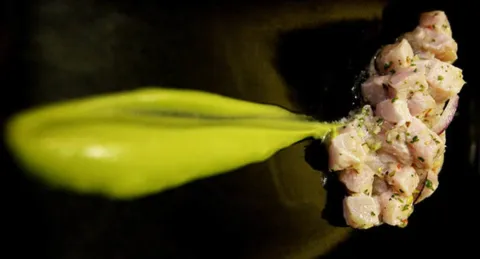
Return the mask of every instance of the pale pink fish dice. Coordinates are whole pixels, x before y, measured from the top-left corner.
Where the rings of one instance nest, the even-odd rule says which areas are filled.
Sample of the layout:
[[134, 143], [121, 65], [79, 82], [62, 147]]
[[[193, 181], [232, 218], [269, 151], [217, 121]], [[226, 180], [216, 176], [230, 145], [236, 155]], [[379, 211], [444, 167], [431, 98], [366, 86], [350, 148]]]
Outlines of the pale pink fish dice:
[[436, 101], [438, 103], [442, 103], [454, 96], [458, 94], [466, 83], [463, 78], [462, 70], [448, 63], [437, 60], [432, 60], [430, 63], [426, 72], [426, 78], [429, 85], [429, 91], [432, 96]]
[[354, 228], [365, 229], [381, 224], [379, 214], [380, 216], [380, 207], [378, 201], [374, 198], [370, 196], [363, 194], [355, 194], [350, 196], [346, 196], [343, 201], [343, 211], [344, 217], [348, 225], [354, 227]]
[[427, 178], [425, 182], [425, 185], [422, 191], [419, 195], [416, 201], [416, 203], [418, 203], [424, 200], [432, 195], [438, 187], [439, 185], [438, 176], [439, 175], [432, 171], [433, 170], [428, 170]]
[[382, 145], [380, 151], [388, 154], [395, 158], [399, 162], [403, 164], [408, 165], [412, 164], [413, 160], [412, 159], [412, 155], [408, 146], [406, 143], [406, 139], [405, 132], [403, 128], [393, 128], [383, 133], [378, 135], [378, 138], [382, 140]]
[[364, 99], [374, 106], [378, 103], [388, 98], [387, 94], [387, 90], [385, 88], [387, 87], [389, 76], [372, 76], [363, 83], [361, 87], [362, 95]]
[[407, 130], [408, 135], [407, 143], [411, 152], [413, 156], [415, 165], [419, 168], [432, 168], [436, 159], [440, 158], [441, 155], [443, 155], [445, 148], [445, 144], [437, 134], [432, 131], [424, 124], [417, 118], [413, 117], [411, 122]]
[[368, 156], [365, 160], [365, 164], [370, 167], [371, 170], [377, 175], [382, 176], [386, 172], [389, 165], [390, 164], [394, 163], [398, 163], [397, 159], [395, 158], [391, 155], [385, 152], [382, 152], [381, 149], [380, 150], [373, 154]]
[[411, 114], [410, 114], [407, 102], [403, 99], [392, 98], [394, 99], [388, 99], [381, 102], [376, 105], [376, 115], [388, 121], [393, 123], [402, 124], [407, 121], [411, 120]]
[[402, 70], [396, 73], [390, 77], [389, 84], [389, 95], [391, 98], [395, 97], [401, 99], [405, 99], [411, 96], [414, 92], [421, 91], [427, 91], [428, 87], [428, 84], [425, 77], [424, 73], [418, 71], [417, 67], [410, 67], [412, 68]]
[[[444, 12], [440, 11], [422, 13], [418, 26], [414, 30], [406, 34], [394, 43], [383, 47], [369, 65], [369, 77], [361, 86], [363, 99], [369, 104], [359, 110], [352, 111], [347, 118], [340, 120], [345, 124], [336, 137], [330, 140], [329, 153], [329, 166], [332, 171], [338, 171], [340, 180], [348, 191], [343, 201], [343, 209], [344, 217], [348, 225], [354, 228], [365, 229], [385, 223], [394, 226], [405, 227], [408, 223], [408, 218], [413, 211], [413, 202], [417, 203], [431, 196], [439, 185], [438, 176], [443, 165], [446, 139], [445, 131], [456, 108], [456, 97], [466, 83], [463, 79], [462, 70], [451, 65], [457, 58], [457, 44], [453, 38], [449, 22]], [[453, 97], [454, 102], [449, 102], [448, 110], [444, 112], [445, 102]]]
[[412, 195], [419, 183], [419, 178], [415, 170], [412, 166], [402, 166], [399, 168], [393, 168], [387, 173], [386, 178], [388, 184], [392, 186], [395, 191], [405, 196], [409, 196]]
[[452, 32], [450, 24], [444, 11], [436, 11], [426, 12], [421, 14], [420, 17], [419, 26], [426, 28], [431, 29], [439, 33], [445, 34], [446, 35], [450, 37], [452, 37]]
[[334, 171], [343, 170], [353, 166], [361, 164], [365, 157], [367, 152], [366, 148], [362, 145], [364, 140], [359, 136], [357, 131], [352, 126], [346, 129], [348, 130], [341, 133], [337, 136], [331, 140], [329, 147], [329, 168]]
[[380, 54], [376, 61], [377, 67], [382, 74], [389, 73], [393, 73], [398, 70], [405, 68], [410, 67], [413, 59], [414, 55], [412, 48], [407, 40], [403, 39], [395, 43], [387, 45], [382, 49]]
[[391, 189], [390, 188], [386, 181], [383, 179], [379, 177], [374, 177], [374, 180], [372, 190], [372, 194], [375, 195], [379, 195], [383, 193], [387, 192]]
[[407, 102], [408, 102], [408, 107], [411, 115], [414, 116], [424, 115], [428, 113], [429, 111], [433, 111], [436, 107], [436, 103], [435, 101], [428, 93], [424, 92], [415, 92]]
[[422, 52], [429, 52], [435, 55], [436, 58], [443, 61], [453, 63], [457, 58], [457, 54], [458, 46], [455, 40], [451, 37], [443, 33], [440, 33], [432, 29], [418, 26], [411, 32], [405, 34], [404, 39], [408, 40], [415, 53]]
[[405, 227], [408, 223], [408, 217], [413, 211], [412, 199], [406, 198], [398, 194], [389, 191], [381, 194], [377, 197], [380, 205], [382, 220], [386, 224], [394, 226], [398, 226]]
[[374, 177], [374, 173], [369, 167], [365, 165], [361, 165], [358, 169], [347, 169], [341, 172], [340, 171], [339, 179], [346, 187], [350, 192], [357, 193], [363, 193], [367, 195], [370, 195], [372, 191], [372, 186]]

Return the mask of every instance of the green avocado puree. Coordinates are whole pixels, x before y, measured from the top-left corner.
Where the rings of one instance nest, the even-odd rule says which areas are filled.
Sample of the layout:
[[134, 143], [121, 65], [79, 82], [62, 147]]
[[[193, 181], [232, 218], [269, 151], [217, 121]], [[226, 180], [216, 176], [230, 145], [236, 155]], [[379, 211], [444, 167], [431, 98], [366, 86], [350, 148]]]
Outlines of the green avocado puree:
[[19, 113], [8, 122], [6, 132], [6, 141], [13, 155], [26, 170], [50, 186], [81, 193], [98, 194], [117, 199], [128, 199], [140, 197], [177, 187], [192, 181], [225, 173], [249, 164], [264, 161], [280, 150], [306, 138], [322, 139], [340, 124], [316, 122], [304, 115], [296, 114], [277, 106], [244, 101], [201, 91], [164, 88], [144, 88], [133, 91], [102, 95], [59, 103]]

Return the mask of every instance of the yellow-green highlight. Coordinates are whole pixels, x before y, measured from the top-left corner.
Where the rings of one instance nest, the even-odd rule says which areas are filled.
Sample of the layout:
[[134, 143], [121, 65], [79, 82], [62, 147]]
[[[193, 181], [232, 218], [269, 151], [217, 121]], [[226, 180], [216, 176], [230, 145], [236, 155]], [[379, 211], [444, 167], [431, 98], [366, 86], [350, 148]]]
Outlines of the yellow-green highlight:
[[306, 138], [321, 139], [338, 127], [338, 123], [322, 123], [314, 121], [306, 116], [293, 113], [278, 106], [244, 101], [201, 91], [163, 88], [146, 88], [129, 92], [110, 94], [55, 104], [26, 111], [12, 118], [7, 125], [6, 143], [19, 163], [29, 172], [51, 186], [81, 193], [98, 194], [118, 199], [130, 199], [144, 196], [180, 186], [192, 181], [225, 173], [249, 164], [264, 161], [280, 150]]

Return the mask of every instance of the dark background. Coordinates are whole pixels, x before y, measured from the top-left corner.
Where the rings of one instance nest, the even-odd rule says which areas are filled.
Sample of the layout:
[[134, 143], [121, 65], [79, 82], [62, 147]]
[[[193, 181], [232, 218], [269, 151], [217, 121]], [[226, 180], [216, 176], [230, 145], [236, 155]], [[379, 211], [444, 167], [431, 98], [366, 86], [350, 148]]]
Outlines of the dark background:
[[[454, 36], [459, 45], [459, 59], [455, 65], [463, 69], [467, 84], [461, 93], [458, 114], [447, 133], [447, 155], [440, 179], [441, 184], [434, 196], [417, 206], [406, 230], [384, 226], [366, 231], [353, 231], [350, 238], [335, 246], [348, 229], [329, 225], [322, 217], [324, 199], [331, 197], [322, 189], [320, 172], [295, 167], [289, 174], [280, 174], [280, 179], [292, 185], [290, 200], [297, 204], [291, 208], [272, 186], [272, 169], [266, 164], [255, 165], [212, 179], [202, 180], [174, 190], [131, 202], [115, 202], [99, 197], [81, 196], [47, 188], [24, 175], [2, 145], [2, 206], [1, 212], [2, 258], [29, 256], [52, 258], [195, 258], [212, 257], [235, 258], [310, 258], [322, 255], [334, 258], [383, 258], [387, 256], [435, 256], [451, 252], [457, 256], [477, 252], [476, 235], [479, 231], [477, 207], [479, 202], [478, 138], [478, 79], [476, 68], [477, 52], [475, 8], [466, 1], [395, 1], [385, 4], [381, 23], [367, 14], [372, 1], [351, 1], [342, 8], [344, 1], [205, 1], [195, 4], [178, 1], [171, 3], [148, 1], [65, 0], [7, 1], [0, 3], [0, 72], [2, 122], [13, 113], [30, 106], [71, 98], [154, 85], [201, 89], [258, 102], [274, 103], [327, 120], [343, 117], [358, 101], [351, 89], [359, 80], [360, 72], [379, 45], [392, 42], [396, 36], [413, 28], [421, 11], [436, 9], [445, 10], [452, 24]], [[324, 157], [315, 150], [306, 155], [313, 168], [321, 169]], [[300, 146], [288, 155], [303, 150]], [[339, 12], [346, 20], [335, 18]], [[299, 153], [295, 161], [304, 159]]]

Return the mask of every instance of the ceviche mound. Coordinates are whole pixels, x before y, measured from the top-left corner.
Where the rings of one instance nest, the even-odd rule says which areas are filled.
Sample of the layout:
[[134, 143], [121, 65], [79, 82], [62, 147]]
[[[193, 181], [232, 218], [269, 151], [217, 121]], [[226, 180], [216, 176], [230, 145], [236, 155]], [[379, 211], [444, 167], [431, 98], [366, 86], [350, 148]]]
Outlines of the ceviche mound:
[[465, 83], [461, 70], [453, 65], [457, 58], [457, 43], [452, 37], [452, 29], [444, 11], [432, 11], [421, 14], [416, 28], [402, 35], [393, 43], [382, 47], [371, 61], [367, 80], [361, 84], [361, 93], [366, 105], [350, 113], [348, 117], [342, 119], [343, 125], [335, 136], [330, 139], [327, 145], [329, 156], [329, 170], [338, 173], [338, 177], [348, 192], [343, 200], [343, 215], [346, 222], [351, 228], [366, 229], [384, 224], [401, 227], [407, 226], [409, 216], [414, 212], [414, 205], [431, 196], [439, 186], [438, 177], [442, 167], [446, 145], [445, 131], [454, 117], [459, 99], [458, 95]]

